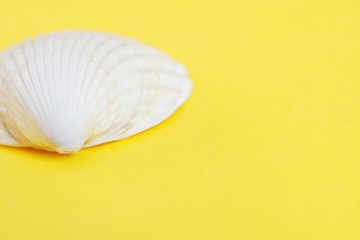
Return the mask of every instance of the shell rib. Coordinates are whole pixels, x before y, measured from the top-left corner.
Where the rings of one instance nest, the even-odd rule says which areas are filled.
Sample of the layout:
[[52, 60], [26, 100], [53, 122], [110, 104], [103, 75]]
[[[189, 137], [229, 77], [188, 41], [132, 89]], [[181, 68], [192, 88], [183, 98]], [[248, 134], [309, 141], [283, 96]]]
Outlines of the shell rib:
[[72, 153], [84, 148], [128, 137], [145, 130], [159, 123], [171, 115], [190, 95], [192, 88], [192, 82], [188, 79], [186, 69], [162, 52], [132, 39], [115, 35], [83, 31], [66, 31], [40, 35], [32, 40], [25, 40], [22, 44], [10, 46], [6, 51], [0, 52], [0, 144], [14, 146], [27, 146], [62, 153]]

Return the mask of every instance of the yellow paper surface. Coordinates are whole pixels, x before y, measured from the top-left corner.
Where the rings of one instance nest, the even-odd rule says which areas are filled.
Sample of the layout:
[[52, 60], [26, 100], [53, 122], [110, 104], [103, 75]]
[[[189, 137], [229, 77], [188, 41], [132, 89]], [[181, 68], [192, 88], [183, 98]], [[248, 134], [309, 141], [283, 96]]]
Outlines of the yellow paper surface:
[[174, 115], [156, 127], [128, 139], [83, 150], [76, 154], [67, 156], [35, 150], [0, 147], [0, 240], [62, 240], [83, 239], [164, 240], [315, 239], [360, 239], [360, 1], [312, 1], [251, 1], [239, 0], [205, 1], [67, 0], [58, 1], [38, 0], [0, 0], [0, 48], [43, 32], [66, 29], [90, 29], [130, 36], [165, 51], [188, 68], [195, 87], [192, 96]]

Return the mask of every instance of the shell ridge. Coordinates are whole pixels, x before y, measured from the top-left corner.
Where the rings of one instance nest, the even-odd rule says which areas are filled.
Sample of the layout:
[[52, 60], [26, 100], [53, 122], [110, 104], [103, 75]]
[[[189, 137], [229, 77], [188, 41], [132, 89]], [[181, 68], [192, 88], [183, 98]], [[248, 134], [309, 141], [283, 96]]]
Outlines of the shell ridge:
[[[101, 67], [101, 63], [105, 57], [106, 57], [109, 52], [113, 51], [118, 45], [116, 45], [107, 50], [108, 51], [100, 54], [104, 55], [100, 57], [103, 58], [95, 65], [93, 66], [94, 70], [92, 72], [88, 71], [90, 63], [86, 66], [86, 68], [85, 72], [89, 72], [83, 77], [88, 80], [86, 83], [84, 91], [90, 93], [85, 96], [81, 96], [83, 97], [80, 99], [82, 102], [88, 102], [90, 99], [86, 96], [91, 96], [93, 93], [93, 91], [97, 91], [98, 89], [94, 87], [95, 88], [90, 89], [90, 85], [89, 83], [93, 82], [96, 75]], [[112, 37], [110, 34], [110, 36], [97, 46], [98, 47], [100, 48], [101, 46], [106, 45], [109, 41], [113, 41], [115, 39], [113, 35]], [[96, 55], [96, 51], [95, 50], [92, 54], [91, 58], [92, 58]], [[95, 101], [96, 99], [97, 98], [92, 98], [92, 101]]]
[[[70, 104], [71, 102], [69, 101], [71, 94], [70, 88], [71, 78], [70, 65], [73, 54], [73, 51], [74, 47], [81, 36], [81, 32], [79, 31], [77, 31], [73, 34], [76, 34], [71, 45], [69, 57], [68, 56], [67, 68], [66, 66], [67, 72], [66, 79], [65, 83], [66, 83], [64, 88], [68, 90], [66, 91], [65, 92], [65, 99], [70, 102], [68, 103]], [[71, 107], [72, 108], [73, 108], [72, 104]]]
[[[2, 130], [0, 130], [1, 131], [3, 131], [3, 135], [7, 135], [9, 140], [11, 135], [12, 140], [20, 144], [20, 140], [23, 140], [21, 141], [26, 142], [27, 143], [22, 145], [26, 146], [24, 145], [31, 145], [29, 140], [20, 132], [22, 131], [16, 131], [14, 132], [9, 129], [13, 129], [14, 128], [9, 125], [10, 123], [15, 125], [18, 127], [19, 112], [20, 111], [12, 112], [12, 115], [14, 116], [10, 116], [8, 109], [8, 105], [6, 108], [5, 106], [9, 104], [4, 103], [4, 108], [0, 116], [0, 117], [2, 120]], [[16, 120], [11, 122], [4, 120], [7, 119], [13, 119], [15, 118]], [[8, 145], [3, 142], [6, 140], [2, 139], [1, 142], [6, 145]], [[20, 114], [20, 115], [24, 116], [21, 114]], [[8, 132], [8, 134], [5, 133]], [[15, 113], [15, 117], [14, 115]]]
[[[117, 126], [114, 123], [115, 119], [113, 119], [112, 124], [108, 125], [111, 127], [109, 128], [101, 134], [97, 134], [93, 139], [97, 139], [94, 141], [98, 141], [98, 139], [111, 134], [119, 129], [124, 128], [125, 131], [126, 129], [124, 126], [128, 125], [128, 122], [133, 118], [136, 113], [136, 111], [134, 111], [134, 112], [131, 116], [124, 120], [119, 122]], [[129, 46], [131, 46], [135, 43], [134, 42], [130, 40], [131, 41], [126, 42], [120, 46], [115, 50], [123, 50]], [[111, 74], [116, 66], [116, 62], [107, 72], [108, 72]], [[100, 120], [98, 119], [97, 118], [95, 125], [99, 124]], [[116, 61], [117, 62], [121, 62], [122, 57]], [[90, 142], [89, 140], [87, 144], [91, 144], [91, 140]], [[137, 103], [141, 103], [143, 101], [141, 100]], [[105, 57], [102, 62], [106, 59], [106, 55]], [[115, 76], [114, 76], [114, 78], [120, 78]]]
[[[95, 38], [89, 38], [87, 42], [82, 49], [81, 53], [79, 56], [79, 66], [80, 66], [82, 60], [87, 60], [87, 62], [81, 69], [83, 70], [79, 73], [80, 67], [79, 67], [78, 68], [76, 75], [77, 76], [75, 81], [73, 82], [78, 82], [78, 84], [75, 84], [75, 93], [81, 92], [80, 86], [81, 87], [82, 87], [84, 83], [85, 79], [85, 74], [88, 66], [91, 59], [91, 58], [92, 57], [87, 57], [83, 55], [87, 52], [87, 46], [91, 44], [95, 44], [95, 49], [108, 39], [108, 36], [100, 35], [102, 36], [95, 36]], [[74, 99], [73, 104], [76, 106], [80, 106], [79, 101], [80, 103], [80, 99], [79, 97]], [[84, 119], [87, 115], [88, 110], [85, 113], [79, 109], [77, 109], [81, 114]], [[94, 51], [91, 51], [91, 56], [94, 54]]]
[[[131, 61], [136, 61], [137, 57], [141, 58], [144, 57], [146, 58], [153, 57], [152, 55], [146, 54], [141, 54], [137, 55], [131, 55], [124, 58], [120, 58], [117, 62]], [[125, 120], [121, 123], [119, 123], [119, 126], [114, 129], [113, 130], [113, 131], [117, 131], [119, 129], [124, 128], [124, 126], [129, 125], [136, 119], [136, 111], [134, 111], [135, 113], [127, 119]], [[133, 79], [136, 75], [140, 75], [144, 73], [144, 71], [137, 71], [137, 69], [134, 69], [133, 72], [136, 72], [135, 76], [128, 77], [128, 79]], [[156, 56], [160, 59], [166, 58], [170, 58], [168, 56], [164, 54], [163, 55], [153, 54]], [[139, 100], [138, 105], [136, 109], [143, 103], [144, 99], [144, 95], [143, 95], [141, 100]], [[141, 84], [143, 91], [141, 92], [144, 92], [145, 86], [145, 79], [143, 79], [143, 84]], [[114, 64], [110, 70], [108, 71], [112, 73], [117, 64]], [[152, 49], [152, 48], [145, 45], [147, 49], [148, 48], [152, 50], [159, 51], [156, 49]], [[131, 45], [126, 44], [122, 46], [124, 47], [131, 46]], [[129, 129], [125, 129], [121, 134], [122, 134]], [[176, 74], [178, 73], [172, 72], [172, 74]], [[99, 120], [96, 122], [98, 123], [101, 121]], [[135, 44], [132, 41], [131, 44]], [[91, 97], [91, 94], [87, 95]], [[151, 70], [149, 71], [153, 71], [155, 70]]]
[[[33, 92], [37, 92], [34, 85], [33, 81], [30, 76], [29, 71], [28, 65], [23, 47], [19, 47], [19, 52], [21, 49], [21, 55], [25, 60], [25, 66], [20, 71], [20, 66], [16, 63], [18, 59], [15, 56], [16, 52], [10, 52], [11, 56], [19, 74], [16, 75], [20, 81], [21, 85], [15, 86], [16, 91], [18, 96], [23, 96], [24, 92], [27, 99], [18, 104], [22, 105], [22, 110], [29, 106], [30, 112], [26, 110], [26, 115], [24, 115], [20, 122], [25, 123], [28, 119], [32, 119], [26, 125], [22, 123], [21, 127], [22, 131], [17, 131], [21, 138], [25, 141], [27, 146], [35, 146], [39, 143], [35, 139], [42, 138], [39, 131], [37, 131], [40, 127], [44, 119], [44, 113], [37, 115], [41, 110], [40, 100], [36, 95], [30, 93]], [[30, 130], [33, 135], [30, 139], [30, 134], [24, 134], [21, 132], [25, 130], [27, 132]], [[19, 128], [20, 121], [15, 121], [17, 128]], [[30, 79], [30, 81], [26, 81], [26, 78]], [[30, 129], [36, 130], [32, 132]], [[28, 85], [27, 82], [31, 82]], [[21, 91], [22, 88], [25, 91]], [[13, 110], [11, 114], [14, 114]], [[23, 97], [20, 98], [24, 99]]]
[[13, 145], [18, 146], [20, 145], [18, 141], [14, 137], [9, 130], [7, 126], [5, 121], [4, 121], [2, 117], [0, 117], [0, 143], [4, 145]]
[[[100, 48], [101, 46], [105, 45], [109, 42], [113, 41], [114, 37], [110, 36], [107, 35], [102, 38], [99, 39], [99, 41], [95, 42], [95, 46], [93, 50], [89, 53], [88, 60], [87, 64], [84, 66], [84, 70], [82, 74], [82, 91], [88, 93], [85, 95], [90, 95], [89, 90], [91, 86], [91, 78], [96, 71], [95, 69], [97, 65], [91, 66], [90, 68], [90, 65], [91, 61], [98, 52], [96, 50]], [[92, 103], [95, 99], [91, 99], [90, 101], [84, 101], [84, 97], [80, 95], [78, 99], [77, 99], [79, 103], [84, 102], [88, 103], [87, 104], [87, 108], [92, 107]], [[90, 113], [86, 108], [86, 111], [82, 113], [83, 118], [87, 118], [91, 119], [91, 117], [92, 113]], [[91, 137], [88, 133], [85, 137], [84, 142], [87, 142], [90, 137]], [[90, 125], [88, 120], [86, 123], [86, 129], [89, 129]], [[100, 92], [101, 89], [101, 85], [100, 88], [96, 87]], [[92, 131], [88, 131], [86, 132], [90, 132]]]
[[[13, 106], [12, 110], [13, 109], [14, 109], [18, 110], [18, 111], [15, 112], [15, 114], [21, 113], [20, 114], [22, 118], [26, 117], [24, 115], [25, 109], [22, 108], [24, 107], [20, 104], [18, 99], [15, 99], [16, 103], [14, 103], [11, 101], [6, 101], [4, 100], [3, 110], [4, 108], [4, 114], [6, 117], [6, 119], [11, 119], [9, 115], [8, 114], [9, 106]], [[0, 57], [0, 79], [2, 79], [3, 85], [4, 86], [6, 86], [8, 84], [6, 78], [6, 76], [2, 75], [6, 72], [3, 71], [7, 71], [4, 67], [2, 60]], [[1, 93], [3, 97], [3, 99], [9, 98], [12, 97], [8, 94], [14, 92], [12, 91], [7, 91], [9, 92], [2, 91]], [[19, 107], [15, 108], [15, 106], [16, 105]], [[19, 117], [17, 114], [15, 117]], [[8, 75], [10, 73], [5, 73]], [[22, 112], [20, 111], [19, 110], [23, 110], [22, 111]], [[2, 66], [3, 66], [2, 69], [1, 66]], [[21, 98], [23, 97], [21, 96], [20, 96]], [[24, 99], [23, 100], [24, 102]]]
[[[78, 53], [79, 55], [75, 57], [77, 57], [76, 64], [74, 67], [76, 69], [73, 73], [72, 75], [73, 79], [70, 80], [73, 82], [71, 89], [72, 89], [72, 93], [70, 98], [70, 102], [74, 105], [75, 110], [78, 111], [80, 110], [75, 103], [76, 99], [76, 95], [79, 83], [81, 79], [80, 80], [78, 76], [79, 74], [79, 69], [81, 65], [82, 57], [84, 51], [86, 51], [86, 48], [91, 41], [93, 40], [92, 38], [95, 34], [95, 32], [91, 32], [87, 33], [84, 33], [85, 39], [83, 39], [81, 38], [79, 39], [79, 43], [81, 43], [82, 43], [82, 45]], [[80, 39], [81, 39], [81, 42], [80, 41]]]
[[[64, 50], [69, 37], [71, 36], [69, 31], [65, 31], [64, 34], [65, 34], [64, 38], [62, 42], [61, 53], [59, 63], [60, 61], [59, 74], [59, 80], [58, 93], [66, 93], [67, 91], [66, 92], [67, 88], [64, 92], [64, 80], [63, 75], [67, 73], [64, 73], [64, 69], [66, 69], [63, 64], [63, 62], [64, 56], [66, 52]], [[63, 97], [58, 99], [64, 102], [60, 105], [66, 104], [66, 97], [62, 96]]]
[[[134, 127], [133, 124], [139, 115], [140, 114], [136, 114], [137, 113], [135, 110], [135, 114], [133, 114], [130, 118], [128, 118], [125, 122], [119, 123], [119, 125], [111, 129], [112, 130], [105, 135], [109, 135], [113, 134], [123, 128], [121, 132], [116, 135], [121, 138], [121, 136], [127, 132], [132, 128], [130, 127]], [[137, 76], [142, 75], [146, 72], [155, 72], [155, 73], [160, 71], [160, 69], [148, 69], [140, 71], [136, 70], [135, 68], [132, 72], [136, 73], [127, 77], [129, 80], [134, 78]], [[142, 96], [142, 100], [139, 103], [136, 108], [139, 109], [144, 102], [145, 104], [145, 91], [142, 91], [143, 92]], [[142, 86], [143, 90], [145, 89], [145, 84], [146, 78], [143, 78], [143, 82]], [[184, 76], [180, 75], [177, 73], [174, 74], [179, 75], [179, 79], [184, 79]], [[170, 71], [165, 72], [169, 74], [173, 74], [175, 73], [171, 71]], [[130, 59], [133, 57], [128, 57], [125, 59]], [[118, 61], [120, 62], [123, 60], [121, 59]], [[116, 66], [116, 65], [117, 64], [113, 65]], [[111, 72], [112, 68], [110, 71]]]
[[[26, 69], [26, 75], [30, 81], [33, 89], [35, 93], [35, 96], [32, 96], [37, 99], [38, 105], [40, 108], [44, 108], [44, 101], [41, 101], [38, 96], [43, 96], [41, 95], [40, 95], [37, 87], [36, 86], [35, 81], [33, 74], [31, 74], [29, 64], [28, 58], [30, 58], [30, 53], [27, 52], [26, 48], [26, 43], [24, 42], [22, 46], [21, 44], [21, 49], [24, 55], [25, 62], [26, 66], [27, 67], [23, 69]], [[46, 118], [46, 111], [39, 111], [41, 122], [44, 123]], [[34, 64], [35, 62], [35, 57], [34, 59]], [[37, 124], [39, 124], [38, 122]]]
[[[133, 42], [129, 41], [123, 41], [121, 45], [120, 42], [118, 45], [114, 46], [114, 48], [113, 49], [109, 49], [103, 56], [101, 61], [99, 61], [99, 66], [97, 70], [94, 74], [91, 81], [93, 81], [95, 77], [99, 74], [99, 72], [103, 71], [106, 77], [104, 77], [105, 80], [108, 79], [110, 85], [115, 83], [114, 82], [116, 81], [111, 81], [111, 71], [106, 70], [102, 67], [104, 63], [104, 61], [112, 55], [116, 54], [116, 51], [119, 50], [125, 49], [134, 44]], [[103, 120], [101, 117], [96, 117], [98, 118], [94, 118], [94, 121], [89, 125], [91, 126], [92, 125], [91, 129], [96, 129], [97, 125]], [[86, 102], [88, 101], [90, 96], [94, 96], [91, 94], [94, 94], [93, 91], [97, 90], [94, 88], [92, 88], [92, 92], [91, 92], [87, 95]], [[107, 104], [108, 114], [111, 107], [110, 104]], [[100, 110], [96, 111], [95, 109], [96, 112], [94, 112], [94, 116], [99, 113]], [[114, 124], [113, 120], [107, 129]], [[95, 135], [96, 136], [91, 138], [93, 139], [99, 136], [99, 134], [95, 134]], [[95, 95], [99, 97], [100, 97], [100, 94]], [[108, 118], [106, 122], [110, 122]], [[94, 99], [98, 100], [96, 97]], [[110, 89], [113, 90], [113, 88]]]
[[[35, 103], [35, 101], [30, 92], [29, 91], [29, 87], [26, 86], [26, 82], [22, 73], [21, 69], [17, 63], [16, 59], [14, 56], [14, 52], [10, 52], [9, 55], [14, 64], [15, 67], [19, 74], [16, 74], [20, 81], [21, 85], [24, 89], [24, 94], [25, 92], [28, 99], [26, 100], [30, 101], [31, 104], [28, 105], [32, 108], [31, 114], [33, 115], [35, 111], [33, 110], [39, 110]], [[23, 104], [27, 103], [29, 102], [23, 102]], [[16, 89], [19, 90], [19, 88]]]
[[[52, 57], [50, 57], [54, 55], [54, 49], [53, 44], [50, 44], [55, 41], [55, 33], [52, 33], [45, 37], [43, 42], [44, 48], [44, 57], [43, 55], [44, 60], [43, 61], [44, 65], [45, 77], [47, 81], [45, 83], [47, 90], [48, 93], [52, 95], [49, 96], [49, 105], [52, 106], [54, 105], [53, 98], [54, 96], [50, 93], [54, 92], [53, 85], [48, 82], [52, 80], [52, 79], [50, 75], [52, 70], [53, 63], [52, 62]], [[49, 111], [49, 115], [54, 115], [54, 108], [51, 108], [47, 111]]]
[[[157, 102], [155, 102], [157, 96], [149, 96], [147, 100], [143, 102], [151, 109], [137, 124], [138, 125], [133, 126], [133, 131], [123, 133], [121, 137], [126, 137], [143, 131], [149, 128], [154, 126], [169, 117], [172, 113], [176, 111], [178, 107], [178, 100], [183, 103], [182, 97], [185, 93], [184, 89], [177, 90], [179, 91], [174, 91], [175, 95], [172, 97], [172, 101], [166, 103], [166, 107], [167, 111], [158, 113], [160, 107], [163, 107]], [[154, 84], [150, 83], [151, 85], [156, 86], [161, 89], [167, 89], [163, 87], [160, 83]], [[177, 87], [173, 88], [176, 89], [185, 81], [177, 81]], [[149, 83], [147, 82], [145, 87], [149, 87]], [[162, 77], [158, 76], [160, 82]], [[184, 80], [184, 77], [181, 78]], [[154, 88], [149, 88], [152, 89]]]
[[[110, 126], [107, 130], [107, 131], [102, 134], [96, 136], [96, 138], [103, 137], [103, 135], [107, 135], [106, 133], [111, 130], [112, 130], [110, 133], [114, 130], [114, 128], [118, 129], [125, 128], [123, 127], [127, 125], [127, 122], [133, 117], [132, 115], [127, 118], [122, 120], [123, 121], [118, 122], [117, 126], [115, 128], [115, 122], [116, 118], [112, 119]], [[128, 47], [133, 45], [133, 42], [128, 42], [121, 46], [121, 49], [125, 49]], [[111, 78], [115, 79], [117, 77], [115, 76], [111, 77], [109, 77], [111, 82], [111, 83], [116, 85], [116, 81], [111, 81]], [[96, 119], [96, 122], [93, 124], [97, 125], [101, 122], [100, 121], [99, 119]], [[112, 72], [113, 71], [106, 71], [111, 75], [113, 75]], [[108, 109], [110, 109], [110, 106], [108, 106]], [[142, 100], [139, 100], [139, 104], [141, 101]], [[133, 112], [136, 113], [136, 111]], [[120, 112], [117, 113], [120, 114]]]
[[[53, 94], [54, 94], [53, 98], [55, 106], [63, 108], [63, 106], [59, 104], [59, 93], [61, 92], [59, 88], [60, 81], [60, 77], [61, 67], [59, 66], [61, 62], [61, 58], [62, 54], [61, 53], [63, 48], [65, 35], [64, 37], [64, 32], [60, 32], [62, 33], [57, 34], [53, 42], [53, 49], [54, 51], [53, 56], [52, 67], [53, 71], [52, 72], [53, 86], [55, 90], [54, 90]], [[58, 112], [59, 109], [54, 110]]]
[[[4, 106], [6, 106], [5, 102], [4, 104], [1, 111], [0, 112], [0, 143], [6, 145], [24, 146], [24, 144], [21, 144], [19, 141], [20, 135], [19, 138], [13, 135], [12, 131], [10, 130], [11, 128], [12, 127], [8, 126], [8, 122], [4, 119], [9, 119], [8, 110], [9, 109]], [[24, 137], [26, 136], [22, 136], [22, 140], [23, 138], [26, 142], [27, 140], [28, 139]], [[0, 79], [2, 79], [4, 84], [6, 84], [4, 80], [1, 77]]]
[[[45, 99], [44, 104], [45, 107], [46, 105], [46, 109], [49, 108], [49, 102], [50, 98], [48, 92], [46, 92], [44, 86], [43, 86], [46, 81], [46, 79], [44, 67], [44, 55], [43, 48], [38, 48], [39, 45], [43, 46], [44, 37], [45, 36], [41, 35], [35, 40], [31, 42], [34, 50], [34, 57], [35, 61], [34, 63], [39, 83], [40, 82], [39, 86], [40, 90], [45, 96], [43, 96], [43, 99]], [[46, 110], [45, 115], [48, 119], [49, 118], [49, 114]], [[43, 70], [42, 71], [41, 73], [39, 69]], [[40, 53], [38, 52], [41, 51]]]
[[[119, 49], [121, 49], [125, 48], [129, 46], [129, 42], [121, 42], [121, 44], [119, 43], [113, 47], [107, 50], [107, 51], [102, 57], [101, 61], [99, 61], [99, 66], [92, 76], [91, 82], [96, 77], [98, 73], [99, 75], [99, 71], [104, 71], [104, 76], [106, 76], [103, 80], [108, 80], [108, 84], [110, 85], [115, 84], [114, 81], [111, 81], [112, 76], [110, 71], [106, 71], [102, 66], [104, 62], [111, 54], [115, 54], [114, 52]], [[102, 119], [100, 118], [94, 118], [94, 120], [88, 125], [93, 126], [92, 128], [96, 129], [96, 126], [100, 123]], [[89, 96], [92, 96], [93, 92], [97, 89], [93, 88], [92, 89], [87, 96], [87, 98], [83, 101], [87, 102], [89, 100]], [[109, 112], [110, 105], [109, 102], [109, 97], [107, 97], [107, 110], [109, 114]], [[93, 101], [97, 101], [100, 96], [99, 91], [97, 95], [96, 93], [96, 96]], [[92, 115], [97, 116], [95, 115], [100, 113], [98, 113], [99, 109]], [[108, 127], [109, 127], [114, 123], [110, 123]], [[113, 87], [111, 87], [111, 90], [113, 90]], [[109, 118], [108, 120], [105, 122], [109, 122]], [[107, 114], [108, 117], [110, 115], [108, 114]]]
[[[160, 65], [155, 67], [151, 65], [147, 65], [142, 67], [141, 71], [138, 71], [140, 70], [136, 68], [131, 70], [133, 71], [134, 75], [141, 74], [144, 72], [148, 72], [152, 71], [157, 72], [159, 71], [168, 73], [173, 75], [177, 75], [179, 77], [183, 78], [185, 75], [177, 73], [177, 72], [170, 70], [166, 69], [165, 67]], [[120, 59], [118, 63], [132, 65], [131, 63], [136, 60], [137, 61], [141, 60], [143, 56], [144, 55], [137, 57], [133, 59], [132, 58], [128, 58], [125, 62]], [[113, 68], [110, 69], [111, 73], [113, 71], [117, 64], [114, 64]], [[148, 55], [147, 57], [149, 57]], [[129, 74], [128, 72], [127, 74]]]
[[0, 122], [0, 143], [3, 144], [8, 145], [18, 143], [18, 142], [14, 136], [12, 136], [7, 127], [6, 122], [4, 116], [8, 115], [7, 114], [7, 109], [8, 108], [4, 107], [6, 103], [5, 102], [5, 98], [4, 86], [6, 83], [4, 79], [0, 76]]
[[[74, 63], [72, 64], [69, 63], [69, 88], [68, 86], [69, 91], [68, 96], [69, 94], [68, 101], [71, 103], [73, 103], [75, 98], [76, 92], [77, 81], [76, 81], [78, 73], [78, 69], [80, 64], [82, 52], [83, 52], [88, 43], [91, 39], [91, 37], [95, 35], [95, 33], [93, 32], [84, 33], [83, 31], [79, 31], [79, 36], [73, 44], [73, 48], [71, 49], [76, 49], [75, 47], [79, 44], [83, 43], [81, 47], [78, 48], [78, 52], [72, 52], [70, 58], [70, 62]], [[74, 111], [77, 110], [76, 104], [72, 104]], [[74, 55], [75, 53], [79, 55]]]
[[[19, 68], [18, 64], [16, 64], [16, 62], [12, 52], [9, 51], [8, 54], [9, 60], [11, 60], [14, 66], [19, 74], [15, 74], [15, 78], [16, 77], [18, 81], [14, 80], [17, 84], [14, 85], [14, 89], [17, 93], [17, 97], [20, 97], [22, 100], [20, 107], [29, 115], [31, 115], [31, 119], [33, 120], [35, 116], [35, 109], [39, 110], [38, 109], [34, 107], [34, 101], [29, 92], [29, 90], [26, 86], [25, 82]], [[18, 136], [24, 141], [27, 142], [26, 145], [33, 145], [33, 144], [32, 140], [20, 131], [16, 131]], [[18, 120], [14, 122], [16, 129], [20, 129], [24, 130], [24, 126], [19, 126]], [[8, 70], [6, 65], [4, 69], [8, 72], [9, 79], [13, 79], [11, 74]], [[25, 106], [29, 107], [30, 108], [30, 112], [25, 110]], [[20, 90], [20, 88], [24, 88], [24, 91]], [[28, 115], [27, 118], [29, 117]]]

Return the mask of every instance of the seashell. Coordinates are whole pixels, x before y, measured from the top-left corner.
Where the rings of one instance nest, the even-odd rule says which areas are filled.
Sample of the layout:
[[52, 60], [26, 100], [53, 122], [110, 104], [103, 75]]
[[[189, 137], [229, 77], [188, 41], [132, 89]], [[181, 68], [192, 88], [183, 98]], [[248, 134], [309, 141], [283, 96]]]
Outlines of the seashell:
[[167, 118], [180, 106], [186, 101], [192, 91], [192, 82], [188, 79], [186, 69], [180, 64], [174, 61], [170, 57], [158, 50], [126, 37], [89, 31], [66, 31], [51, 33], [47, 35], [40, 35], [33, 39], [26, 40], [20, 44], [9, 47], [6, 51], [0, 52], [0, 144], [21, 147], [30, 147], [63, 153], [73, 153], [84, 148], [129, 137], [152, 127]]

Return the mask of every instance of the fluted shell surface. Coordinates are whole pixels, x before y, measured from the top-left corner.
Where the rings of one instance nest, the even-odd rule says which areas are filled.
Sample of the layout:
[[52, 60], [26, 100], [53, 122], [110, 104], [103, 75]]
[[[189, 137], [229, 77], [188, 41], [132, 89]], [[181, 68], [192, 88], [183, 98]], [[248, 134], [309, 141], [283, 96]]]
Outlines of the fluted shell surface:
[[192, 88], [192, 82], [188, 79], [186, 69], [180, 64], [174, 61], [167, 55], [156, 49], [129, 38], [116, 35], [87, 31], [65, 31], [51, 33], [47, 35], [40, 35], [33, 39], [29, 39], [20, 44], [11, 46], [6, 50], [0, 53], [0, 144], [14, 146], [25, 146], [63, 153], [72, 153], [84, 148], [128, 137], [143, 131], [159, 123], [171, 115], [190, 95]]

